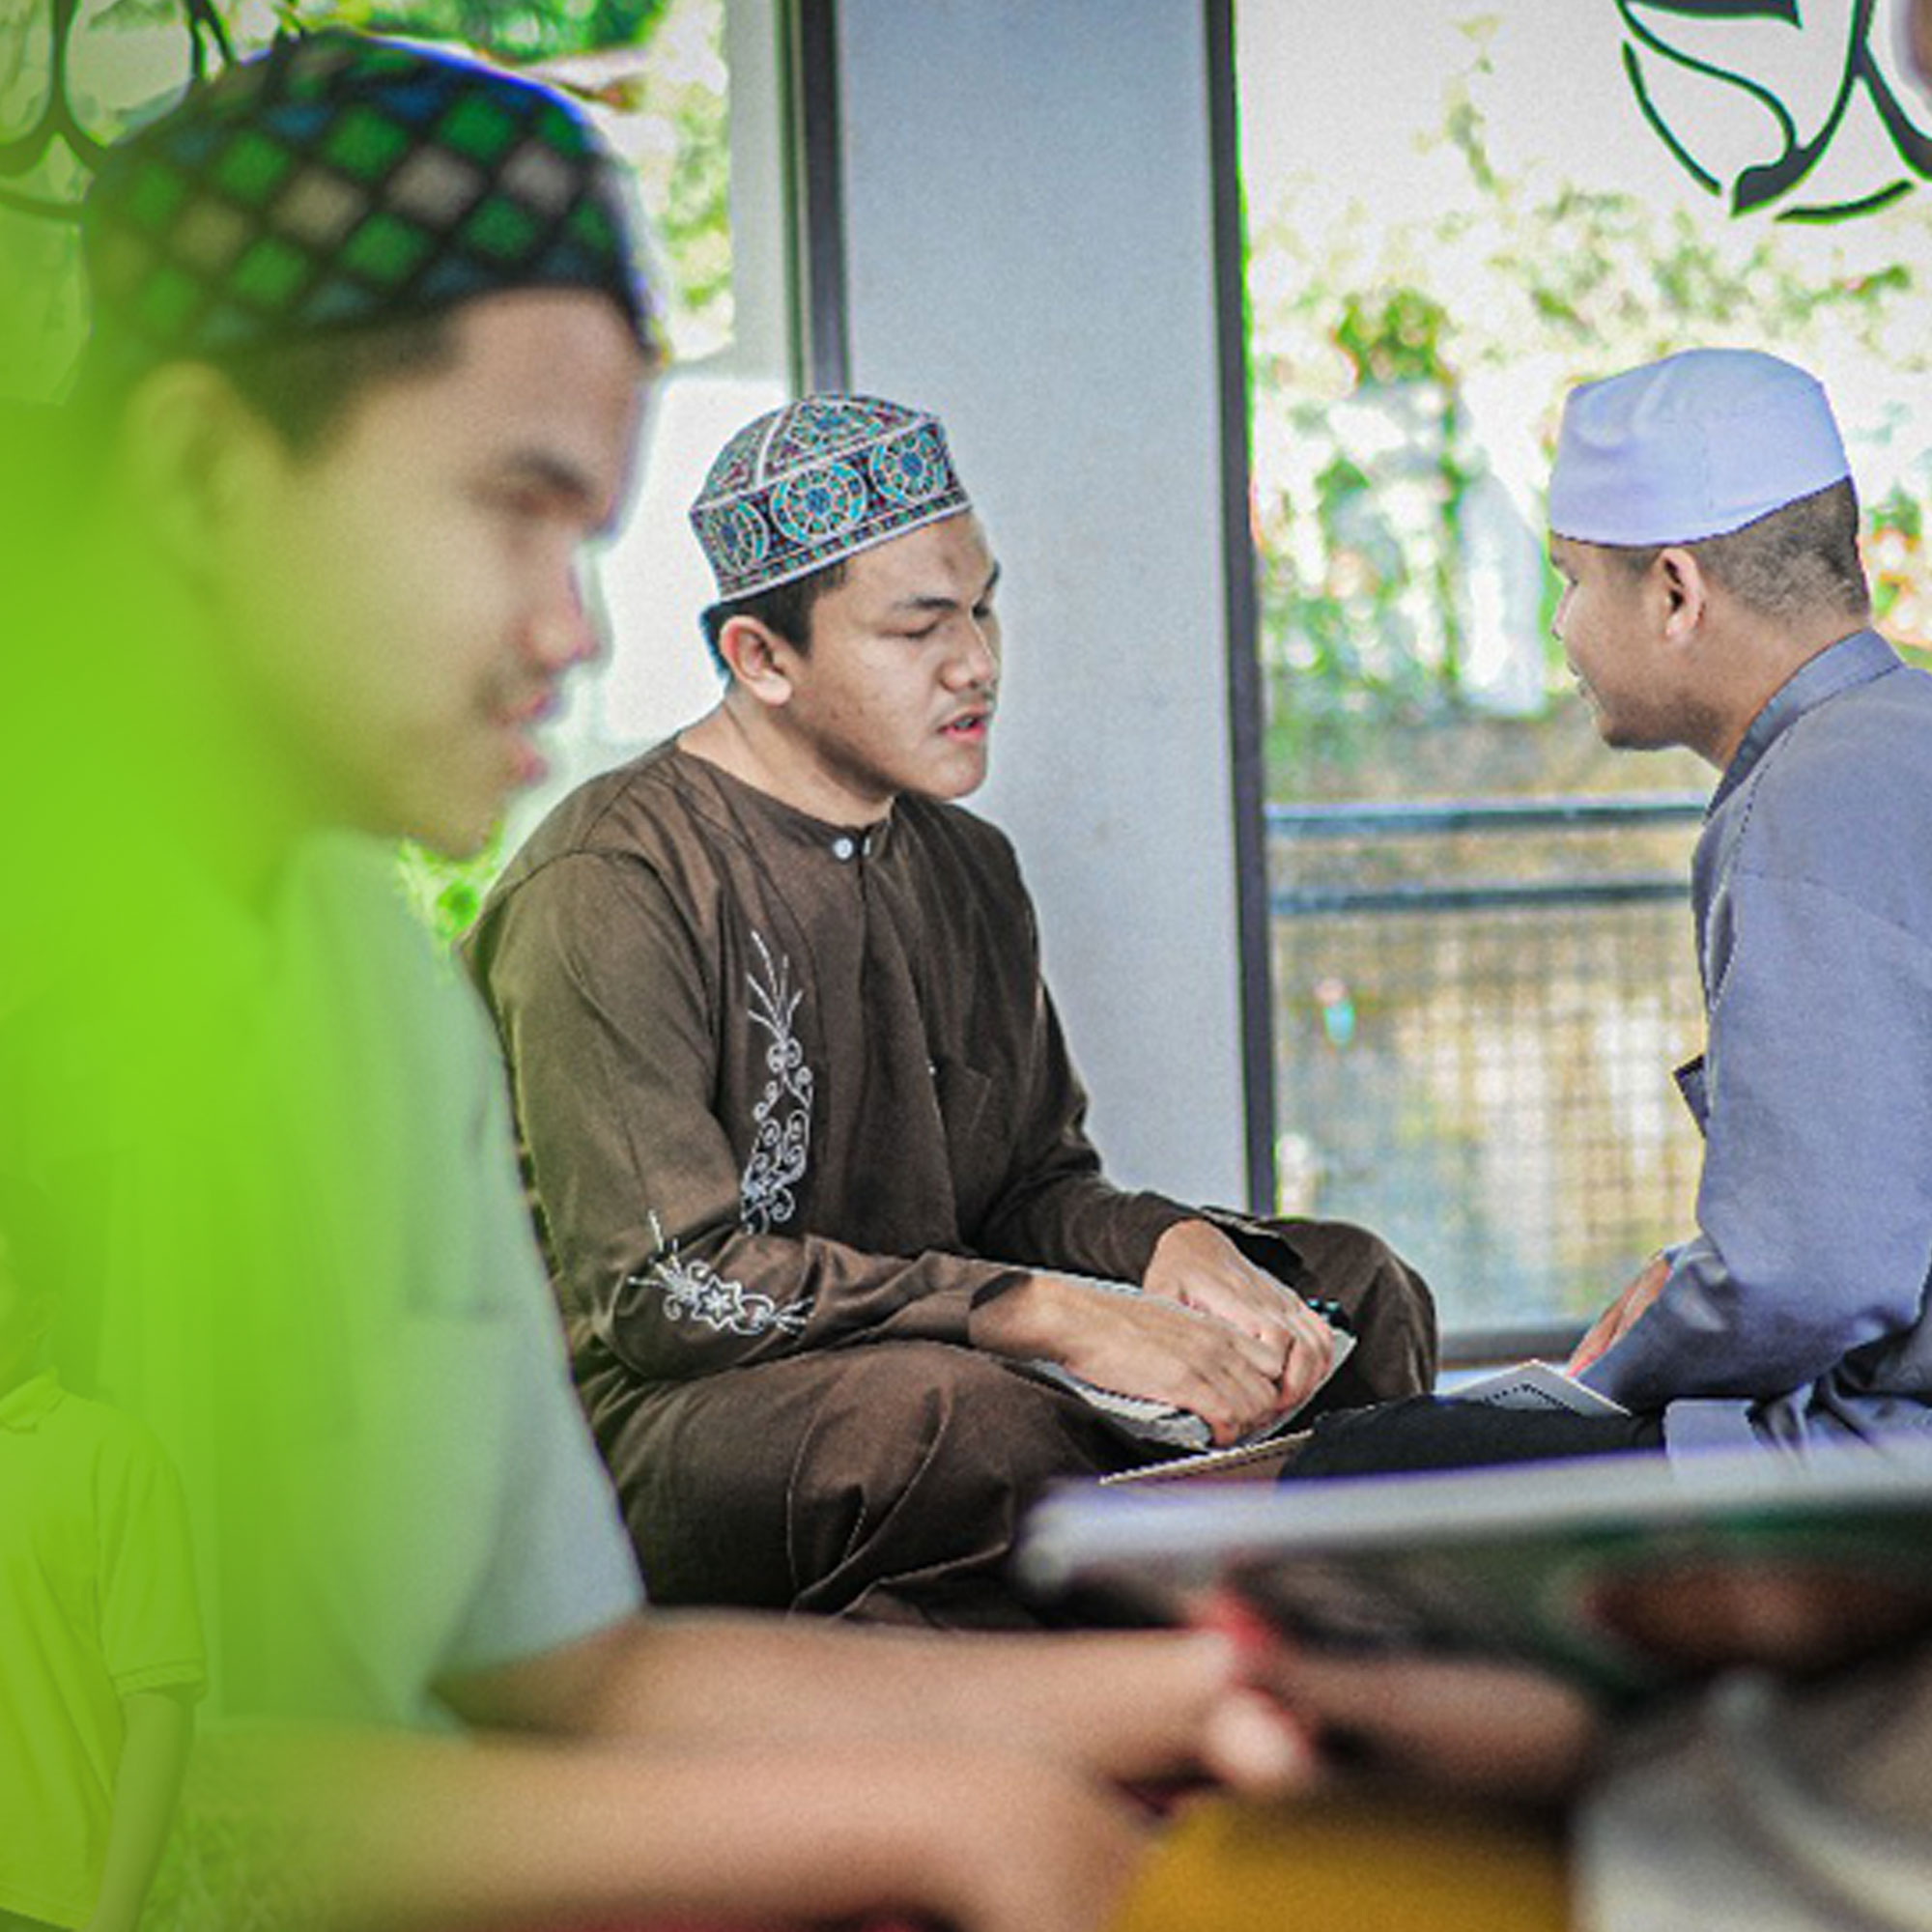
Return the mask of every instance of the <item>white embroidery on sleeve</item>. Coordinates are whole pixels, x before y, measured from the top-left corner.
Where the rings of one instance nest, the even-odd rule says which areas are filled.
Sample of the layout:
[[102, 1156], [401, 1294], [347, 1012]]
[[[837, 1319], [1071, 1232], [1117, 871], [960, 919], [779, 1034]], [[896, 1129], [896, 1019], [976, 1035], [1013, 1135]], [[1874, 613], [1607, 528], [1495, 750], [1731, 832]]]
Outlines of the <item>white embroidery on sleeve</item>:
[[804, 992], [792, 986], [789, 959], [782, 955], [776, 962], [762, 935], [752, 935], [763, 963], [763, 977], [748, 974], [751, 1022], [770, 1036], [764, 1062], [771, 1076], [753, 1112], [754, 1141], [741, 1179], [741, 1221], [750, 1232], [764, 1233], [790, 1220], [798, 1208], [793, 1190], [808, 1171], [815, 1079], [805, 1059], [792, 1023]]
[[674, 1249], [634, 1281], [663, 1289], [667, 1316], [673, 1321], [687, 1319], [715, 1332], [751, 1337], [775, 1331], [794, 1337], [805, 1329], [811, 1310], [810, 1300], [782, 1305], [764, 1293], [745, 1289], [741, 1283], [721, 1277], [706, 1262], [682, 1260]]

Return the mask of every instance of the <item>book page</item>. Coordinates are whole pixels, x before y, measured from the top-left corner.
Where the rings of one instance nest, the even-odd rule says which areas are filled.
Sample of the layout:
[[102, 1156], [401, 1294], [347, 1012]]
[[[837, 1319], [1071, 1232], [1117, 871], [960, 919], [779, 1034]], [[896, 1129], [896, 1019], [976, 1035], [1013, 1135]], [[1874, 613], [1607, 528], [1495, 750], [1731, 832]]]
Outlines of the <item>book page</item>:
[[1445, 1399], [1516, 1410], [1564, 1410], [1580, 1415], [1617, 1416], [1631, 1413], [1624, 1406], [1595, 1391], [1549, 1363], [1533, 1358], [1473, 1381], [1444, 1389]]

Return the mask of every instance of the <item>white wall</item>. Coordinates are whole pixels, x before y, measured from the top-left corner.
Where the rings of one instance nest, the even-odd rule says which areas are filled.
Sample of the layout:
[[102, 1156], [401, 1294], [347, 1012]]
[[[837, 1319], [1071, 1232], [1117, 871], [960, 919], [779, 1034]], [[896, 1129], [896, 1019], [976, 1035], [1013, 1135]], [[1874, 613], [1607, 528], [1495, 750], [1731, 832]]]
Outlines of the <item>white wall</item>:
[[975, 803], [1013, 835], [1040, 909], [1050, 978], [1094, 1102], [1093, 1131], [1118, 1179], [1236, 1204], [1245, 1190], [1232, 808], [1223, 610], [1205, 28], [1195, 0], [839, 0], [841, 84], [853, 386], [936, 409], [1001, 558], [1009, 660], [990, 784]]

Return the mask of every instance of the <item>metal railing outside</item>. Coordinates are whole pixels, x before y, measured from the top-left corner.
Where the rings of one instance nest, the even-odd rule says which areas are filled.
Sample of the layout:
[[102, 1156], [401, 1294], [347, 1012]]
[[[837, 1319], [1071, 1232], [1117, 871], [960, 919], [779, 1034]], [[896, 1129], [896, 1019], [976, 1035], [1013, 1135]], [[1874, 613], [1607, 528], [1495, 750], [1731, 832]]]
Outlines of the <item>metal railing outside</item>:
[[1598, 1309], [1659, 1243], [1685, 1231], [1693, 1199], [1700, 1145], [1670, 1081], [1670, 1067], [1698, 1049], [1703, 1020], [1688, 905], [1689, 858], [1705, 802], [1698, 794], [1274, 806], [1267, 812], [1277, 1049], [1277, 1162], [1283, 1209], [1362, 1221], [1388, 1236], [1432, 1281], [1449, 1338], [1481, 1336], [1484, 1352], [1507, 1352], [1511, 1334], [1550, 1336]]

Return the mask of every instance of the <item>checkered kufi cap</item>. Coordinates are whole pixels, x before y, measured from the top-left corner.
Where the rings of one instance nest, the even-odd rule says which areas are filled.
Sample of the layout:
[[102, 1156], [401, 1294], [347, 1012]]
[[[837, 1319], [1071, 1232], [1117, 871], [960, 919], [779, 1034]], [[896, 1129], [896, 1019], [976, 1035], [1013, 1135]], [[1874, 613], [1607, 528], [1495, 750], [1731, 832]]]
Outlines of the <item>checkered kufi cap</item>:
[[809, 396], [760, 416], [736, 434], [716, 458], [689, 516], [716, 578], [720, 601], [732, 601], [795, 580], [900, 534], [970, 508], [936, 416], [873, 397], [827, 393]]
[[656, 349], [656, 328], [615, 162], [584, 118], [554, 92], [471, 60], [337, 30], [280, 40], [266, 53], [193, 90], [164, 116], [111, 148], [89, 193], [82, 218], [95, 305], [95, 358], [124, 372], [175, 357], [220, 355], [432, 313], [482, 295], [530, 287], [579, 288], [610, 296], [645, 348]]

